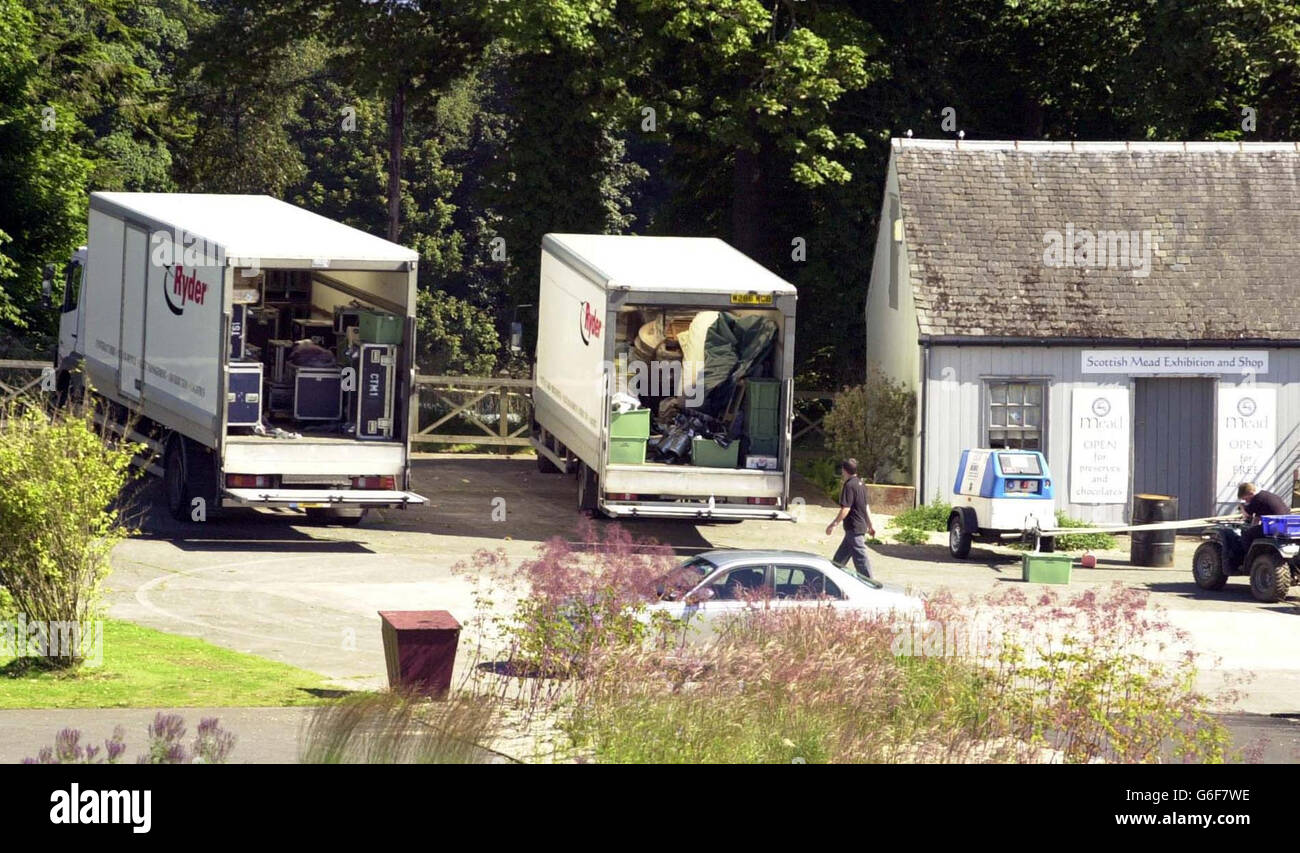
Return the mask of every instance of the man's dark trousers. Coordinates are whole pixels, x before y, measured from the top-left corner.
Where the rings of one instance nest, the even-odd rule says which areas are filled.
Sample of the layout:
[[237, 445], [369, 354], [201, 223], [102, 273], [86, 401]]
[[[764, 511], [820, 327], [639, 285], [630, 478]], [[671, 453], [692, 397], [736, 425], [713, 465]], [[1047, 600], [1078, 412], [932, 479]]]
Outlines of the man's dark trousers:
[[832, 560], [837, 566], [844, 567], [851, 557], [858, 574], [868, 577], [872, 577], [868, 555], [863, 534], [853, 534], [846, 531], [841, 542], [836, 551]]

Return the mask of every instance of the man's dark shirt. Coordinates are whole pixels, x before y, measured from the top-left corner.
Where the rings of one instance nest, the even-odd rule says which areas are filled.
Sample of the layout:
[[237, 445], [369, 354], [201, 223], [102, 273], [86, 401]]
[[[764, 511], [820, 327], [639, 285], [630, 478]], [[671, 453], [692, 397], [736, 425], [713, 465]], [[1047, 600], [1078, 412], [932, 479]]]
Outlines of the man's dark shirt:
[[1275, 494], [1265, 491], [1258, 491], [1244, 506], [1245, 512], [1250, 516], [1275, 515], [1283, 515], [1290, 514], [1292, 510], [1284, 500]]
[[840, 506], [850, 508], [843, 522], [845, 532], [854, 535], [865, 535], [867, 528], [867, 513], [868, 509], [867, 494], [864, 484], [857, 476], [853, 476], [844, 482], [839, 501]]

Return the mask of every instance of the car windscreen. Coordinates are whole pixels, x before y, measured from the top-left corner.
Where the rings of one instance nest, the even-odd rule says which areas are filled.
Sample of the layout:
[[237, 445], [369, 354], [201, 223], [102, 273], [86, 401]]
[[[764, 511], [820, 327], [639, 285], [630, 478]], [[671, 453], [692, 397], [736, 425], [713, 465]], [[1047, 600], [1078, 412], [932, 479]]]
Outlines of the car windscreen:
[[1042, 473], [1038, 457], [1032, 454], [1020, 453], [998, 453], [998, 459], [999, 467], [1004, 475], [1038, 475]]
[[673, 569], [657, 581], [656, 592], [660, 599], [672, 601], [679, 599], [702, 582], [717, 567], [713, 563], [703, 558], [696, 557], [689, 560]]

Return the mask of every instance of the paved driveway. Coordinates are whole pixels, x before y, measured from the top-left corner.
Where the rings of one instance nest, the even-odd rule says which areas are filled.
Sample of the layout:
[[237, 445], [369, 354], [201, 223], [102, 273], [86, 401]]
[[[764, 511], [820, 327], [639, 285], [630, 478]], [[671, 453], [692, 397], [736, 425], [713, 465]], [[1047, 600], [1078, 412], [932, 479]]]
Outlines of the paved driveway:
[[[503, 548], [513, 557], [523, 557], [548, 536], [572, 536], [578, 522], [573, 478], [539, 474], [532, 459], [446, 455], [419, 459], [415, 466], [415, 490], [431, 499], [428, 506], [406, 511], [385, 511], [359, 528], [311, 526], [296, 517], [249, 510], [207, 525], [179, 525], [160, 515], [155, 485], [143, 494], [142, 535], [121, 544], [114, 555], [115, 570], [109, 581], [113, 615], [323, 672], [346, 687], [378, 686], [385, 682], [378, 609], [446, 609], [464, 621], [474, 613], [473, 585], [451, 569], [480, 548]], [[1238, 709], [1266, 713], [1300, 713], [1300, 598], [1272, 606], [1253, 602], [1243, 579], [1234, 579], [1222, 593], [1204, 594], [1193, 585], [1188, 567], [1196, 541], [1179, 540], [1176, 569], [1142, 569], [1129, 566], [1123, 552], [1103, 554], [1097, 570], [1076, 569], [1072, 589], [1118, 581], [1150, 591], [1174, 623], [1192, 632], [1199, 650], [1221, 658], [1203, 683], [1212, 689], [1226, 676], [1256, 675]], [[823, 532], [835, 508], [797, 479], [797, 492], [806, 499], [802, 522], [689, 523], [646, 520], [629, 523], [635, 535], [670, 543], [682, 554], [719, 546], [795, 548], [830, 554], [837, 541]], [[872, 549], [876, 576], [930, 592], [945, 587], [974, 594], [1021, 582], [1017, 555], [975, 547], [970, 560], [952, 561], [937, 533], [931, 546], [883, 545]], [[462, 647], [462, 664], [472, 652]]]

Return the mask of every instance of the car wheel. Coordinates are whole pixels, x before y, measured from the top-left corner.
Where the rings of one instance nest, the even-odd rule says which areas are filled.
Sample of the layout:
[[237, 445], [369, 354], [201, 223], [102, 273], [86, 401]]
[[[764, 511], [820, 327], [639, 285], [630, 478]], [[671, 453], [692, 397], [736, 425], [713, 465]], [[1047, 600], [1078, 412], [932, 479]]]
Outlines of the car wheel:
[[966, 528], [963, 517], [961, 513], [955, 513], [950, 517], [948, 525], [950, 554], [957, 559], [963, 559], [967, 557], [971, 549], [972, 535], [971, 531]]
[[1205, 590], [1214, 591], [1221, 590], [1227, 582], [1228, 577], [1223, 568], [1223, 551], [1217, 542], [1207, 541], [1199, 546], [1193, 556], [1192, 567], [1194, 579], [1198, 587]]
[[1259, 601], [1269, 603], [1281, 601], [1286, 597], [1290, 584], [1290, 568], [1275, 551], [1263, 551], [1251, 562], [1250, 579], [1252, 595]]

